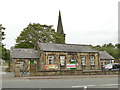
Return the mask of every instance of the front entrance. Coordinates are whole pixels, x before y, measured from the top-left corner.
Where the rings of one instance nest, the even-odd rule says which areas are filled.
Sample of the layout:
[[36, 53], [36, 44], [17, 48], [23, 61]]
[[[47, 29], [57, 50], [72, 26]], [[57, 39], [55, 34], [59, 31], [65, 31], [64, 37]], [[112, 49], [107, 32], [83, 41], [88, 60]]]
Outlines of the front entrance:
[[30, 60], [26, 59], [24, 60], [16, 60], [14, 70], [14, 76], [19, 77], [26, 76], [30, 76], [30, 74], [34, 72], [34, 74], [37, 69], [38, 60]]

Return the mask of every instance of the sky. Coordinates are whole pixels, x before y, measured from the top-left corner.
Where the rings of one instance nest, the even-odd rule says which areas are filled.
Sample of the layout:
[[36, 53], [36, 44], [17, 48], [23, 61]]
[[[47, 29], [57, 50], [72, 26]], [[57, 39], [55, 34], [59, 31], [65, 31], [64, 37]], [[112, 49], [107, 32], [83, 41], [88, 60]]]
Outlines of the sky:
[[87, 44], [98, 45], [102, 45], [106, 43], [112, 43], [114, 44], [118, 42], [118, 1], [120, 0], [1, 0], [0, 11], [1, 12], [0, 17], [0, 24], [3, 24], [1, 25], [7, 29], [5, 29], [6, 39], [2, 42], [7, 46], [4, 46], [8, 49], [10, 49], [10, 47], [15, 45], [16, 41], [15, 42], [16, 39], [20, 34], [23, 29], [27, 27], [29, 23], [37, 23], [49, 25], [53, 25], [53, 27], [57, 32], [57, 28], [59, 9], [61, 12], [62, 21], [64, 32], [66, 35], [66, 43], [73, 44]]

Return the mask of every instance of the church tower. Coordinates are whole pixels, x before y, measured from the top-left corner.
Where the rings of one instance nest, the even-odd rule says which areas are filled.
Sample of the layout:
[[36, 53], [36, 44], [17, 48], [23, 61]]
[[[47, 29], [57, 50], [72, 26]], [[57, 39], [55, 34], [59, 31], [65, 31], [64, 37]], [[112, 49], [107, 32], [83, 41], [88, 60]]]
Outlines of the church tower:
[[58, 34], [62, 34], [64, 39], [64, 44], [65, 42], [65, 38], [66, 34], [65, 36], [62, 24], [61, 13], [59, 9], [58, 23], [57, 30], [57, 31]]

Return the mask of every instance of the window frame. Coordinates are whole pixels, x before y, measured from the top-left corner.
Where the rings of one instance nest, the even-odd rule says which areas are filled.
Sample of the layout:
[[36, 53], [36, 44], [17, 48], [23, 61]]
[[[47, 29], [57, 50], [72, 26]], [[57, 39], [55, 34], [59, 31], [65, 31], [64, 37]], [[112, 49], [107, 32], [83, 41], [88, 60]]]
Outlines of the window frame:
[[[90, 55], [90, 65], [93, 66], [95, 65], [95, 56], [94, 55]], [[94, 57], [92, 60], [91, 57]]]
[[110, 60], [108, 60], [108, 64], [111, 64], [113, 62]]
[[[49, 64], [53, 64], [53, 62], [54, 56], [48, 56], [48, 58]], [[52, 57], [52, 60], [50, 60], [50, 57]], [[52, 62], [52, 63], [49, 62], [53, 61]]]
[[[103, 65], [105, 65], [105, 60], [103, 58], [102, 62], [102, 66]], [[103, 63], [104, 63], [104, 64], [103, 64]]]
[[[86, 65], [86, 63], [85, 60], [86, 62], [85, 58], [86, 60], [85, 56], [80, 56], [81, 61], [81, 65], [84, 66]], [[84, 59], [81, 58], [85, 57], [84, 58]]]
[[[65, 66], [65, 56], [62, 56], [62, 55], [60, 56], [60, 64], [61, 66]], [[61, 59], [61, 57], [64, 57], [64, 59]], [[64, 60], [62, 61], [62, 60]], [[63, 62], [63, 63], [62, 62]]]

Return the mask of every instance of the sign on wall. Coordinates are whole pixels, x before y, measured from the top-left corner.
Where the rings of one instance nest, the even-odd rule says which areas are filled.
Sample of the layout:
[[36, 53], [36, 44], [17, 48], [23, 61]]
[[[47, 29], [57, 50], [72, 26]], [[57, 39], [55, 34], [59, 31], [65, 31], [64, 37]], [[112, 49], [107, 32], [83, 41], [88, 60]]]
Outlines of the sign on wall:
[[67, 63], [66, 68], [76, 68], [77, 65], [75, 64], [68, 64]]
[[58, 67], [58, 66], [54, 64], [49, 64], [51, 65], [45, 65], [45, 69], [57, 69]]

